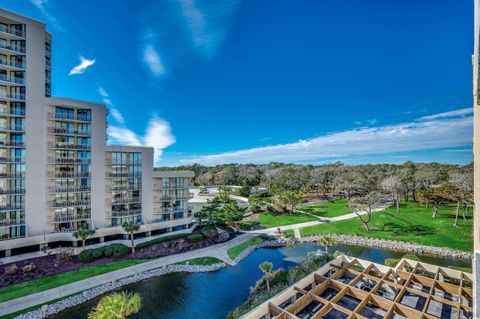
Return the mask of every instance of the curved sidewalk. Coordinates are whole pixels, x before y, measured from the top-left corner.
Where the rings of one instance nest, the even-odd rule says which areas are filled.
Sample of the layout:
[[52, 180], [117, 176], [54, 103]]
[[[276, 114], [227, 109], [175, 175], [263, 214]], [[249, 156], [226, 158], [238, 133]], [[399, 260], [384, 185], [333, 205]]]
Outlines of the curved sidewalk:
[[126, 277], [149, 270], [197, 258], [206, 257], [214, 257], [219, 259], [230, 265], [235, 265], [235, 262], [230, 259], [227, 253], [228, 249], [238, 245], [251, 238], [258, 236], [255, 234], [243, 234], [226, 242], [200, 249], [171, 255], [160, 258], [140, 264], [124, 268], [100, 275], [61, 286], [12, 300], [0, 303], [0, 316], [1, 316], [46, 303], [53, 300], [66, 297], [100, 285], [108, 283]]

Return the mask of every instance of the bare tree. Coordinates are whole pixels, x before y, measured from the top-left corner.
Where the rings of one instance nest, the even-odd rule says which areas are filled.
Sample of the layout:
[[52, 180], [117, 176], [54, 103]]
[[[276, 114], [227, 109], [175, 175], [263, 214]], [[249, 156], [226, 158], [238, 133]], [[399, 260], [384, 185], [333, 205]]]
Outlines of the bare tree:
[[349, 200], [349, 208], [357, 215], [359, 219], [364, 225], [367, 232], [370, 232], [369, 224], [371, 220], [373, 210], [381, 206], [382, 200], [382, 196], [380, 192], [373, 191], [362, 197], [354, 197]]
[[464, 206], [463, 207], [463, 219], [466, 220], [466, 211], [468, 206], [473, 200], [473, 176], [470, 172], [466, 172], [462, 173], [455, 172], [455, 173], [450, 174], [449, 182], [453, 185], [455, 192], [453, 193], [455, 197], [455, 201], [457, 202], [456, 212], [456, 216], [454, 226], [457, 226], [458, 220], [458, 216], [460, 205]]
[[396, 206], [397, 213], [399, 212], [400, 206], [400, 193], [402, 189], [402, 182], [401, 178], [397, 175], [393, 175], [386, 178], [381, 182], [381, 189], [390, 194], [391, 194], [393, 200]]

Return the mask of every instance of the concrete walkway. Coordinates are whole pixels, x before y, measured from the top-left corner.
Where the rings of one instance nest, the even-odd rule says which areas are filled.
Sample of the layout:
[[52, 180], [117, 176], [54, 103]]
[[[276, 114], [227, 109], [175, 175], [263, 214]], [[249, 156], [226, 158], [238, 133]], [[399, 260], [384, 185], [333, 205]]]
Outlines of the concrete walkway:
[[149, 270], [201, 257], [215, 257], [225, 262], [230, 265], [235, 265], [234, 261], [230, 259], [227, 253], [228, 249], [232, 248], [257, 235], [252, 233], [243, 234], [227, 242], [207, 247], [202, 249], [190, 251], [158, 258], [154, 260], [114, 271], [51, 289], [12, 300], [0, 303], [0, 316], [38, 305], [44, 304], [56, 299], [63, 298], [103, 284]]

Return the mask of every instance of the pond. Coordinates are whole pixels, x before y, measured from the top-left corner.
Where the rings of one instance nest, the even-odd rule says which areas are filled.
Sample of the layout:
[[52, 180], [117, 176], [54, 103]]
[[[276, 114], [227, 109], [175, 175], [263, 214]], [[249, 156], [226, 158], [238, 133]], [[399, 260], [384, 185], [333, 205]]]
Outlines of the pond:
[[[142, 307], [140, 313], [130, 318], [187, 319], [200, 318], [216, 319], [224, 318], [232, 309], [241, 304], [248, 298], [249, 290], [262, 275], [258, 265], [264, 261], [272, 261], [275, 269], [282, 267], [286, 268], [294, 266], [305, 257], [308, 252], [314, 251], [323, 248], [314, 243], [285, 248], [259, 249], [233, 267], [227, 267], [215, 272], [190, 274], [184, 273], [171, 274], [126, 286], [121, 290], [139, 292], [142, 298]], [[340, 250], [353, 256], [379, 263], [383, 263], [385, 258], [399, 258], [405, 254], [382, 249], [341, 245], [332, 246], [331, 251]], [[87, 318], [88, 313], [98, 301], [97, 299], [65, 311], [53, 317], [57, 319], [82, 319]], [[422, 256], [422, 261], [443, 266], [455, 265], [460, 266], [471, 266], [469, 261], [446, 259], [436, 257]]]

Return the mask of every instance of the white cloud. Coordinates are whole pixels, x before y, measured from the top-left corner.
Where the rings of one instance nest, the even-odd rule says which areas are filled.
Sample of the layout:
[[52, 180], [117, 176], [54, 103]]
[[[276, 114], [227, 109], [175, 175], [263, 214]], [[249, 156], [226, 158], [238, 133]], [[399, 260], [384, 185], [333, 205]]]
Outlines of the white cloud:
[[82, 56], [79, 57], [81, 63], [70, 70], [69, 75], [83, 74], [87, 68], [95, 64], [95, 59], [89, 60]]
[[457, 117], [465, 113], [459, 111], [456, 118], [434, 115], [430, 117], [434, 119], [420, 122], [410, 122], [392, 125], [387, 125], [371, 128], [365, 127], [326, 135], [293, 143], [248, 149], [212, 155], [200, 156], [182, 160], [186, 164], [198, 163], [206, 165], [214, 165], [224, 163], [267, 163], [272, 161], [293, 162], [323, 160], [362, 155], [386, 154], [459, 147], [467, 147], [471, 145], [473, 125], [473, 118], [469, 116]]
[[48, 21], [50, 25], [51, 25], [59, 31], [64, 31], [64, 29], [59, 23], [57, 19], [49, 13], [46, 7], [48, 3], [48, 0], [30, 0], [31, 3], [39, 9]]
[[467, 108], [459, 109], [437, 114], [422, 117], [418, 120], [430, 120], [455, 117], [463, 116], [467, 116], [473, 114], [473, 109], [474, 108], [471, 107]]
[[165, 73], [165, 68], [163, 64], [160, 56], [152, 44], [146, 44], [144, 50], [143, 55], [143, 59], [145, 63], [146, 63], [153, 75], [158, 76], [164, 75]]
[[112, 103], [108, 93], [102, 86], [99, 86], [97, 90], [99, 94], [102, 98], [103, 103], [107, 105], [109, 107], [110, 113], [116, 122], [122, 124], [126, 123], [123, 116], [118, 109], [114, 107], [113, 103]]
[[109, 126], [108, 129], [109, 144], [120, 144], [136, 146], [148, 146], [154, 148], [154, 156], [155, 162], [160, 161], [164, 149], [176, 142], [171, 130], [170, 124], [164, 120], [156, 116], [155, 116], [150, 119], [144, 136], [140, 136], [131, 130], [125, 127]]

